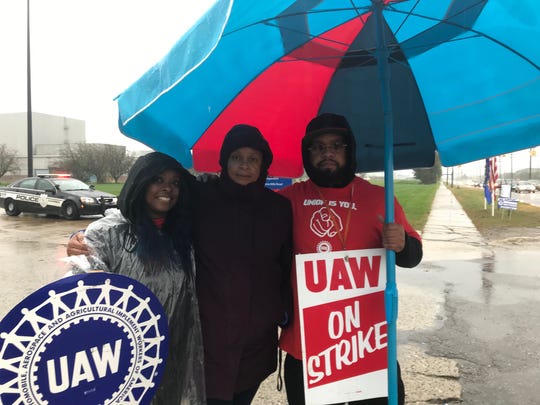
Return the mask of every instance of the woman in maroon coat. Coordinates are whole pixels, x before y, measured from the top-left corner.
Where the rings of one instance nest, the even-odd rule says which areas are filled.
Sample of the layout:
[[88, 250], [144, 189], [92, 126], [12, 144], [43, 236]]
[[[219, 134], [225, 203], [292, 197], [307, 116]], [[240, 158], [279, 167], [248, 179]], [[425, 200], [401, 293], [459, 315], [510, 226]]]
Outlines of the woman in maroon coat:
[[292, 256], [291, 230], [293, 225], [289, 200], [264, 187], [267, 174], [273, 156], [267, 142], [256, 128], [246, 125], [237, 125], [230, 130], [224, 140], [220, 155], [221, 175], [219, 181], [208, 183], [198, 183], [199, 194], [197, 216], [194, 222], [195, 231], [194, 244], [196, 256], [197, 283], [205, 356], [205, 370], [208, 404], [250, 404], [260, 383], [277, 368], [278, 325], [283, 322], [285, 313], [291, 313], [290, 271]]

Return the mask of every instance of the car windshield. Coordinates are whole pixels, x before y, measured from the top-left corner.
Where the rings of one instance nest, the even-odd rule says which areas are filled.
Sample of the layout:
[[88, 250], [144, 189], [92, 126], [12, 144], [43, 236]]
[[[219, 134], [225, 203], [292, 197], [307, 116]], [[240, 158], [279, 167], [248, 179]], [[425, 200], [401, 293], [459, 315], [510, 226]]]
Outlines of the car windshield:
[[69, 179], [55, 179], [51, 180], [58, 188], [60, 190], [64, 191], [85, 190], [89, 190], [90, 188], [87, 184], [79, 180], [75, 179], [67, 178]]

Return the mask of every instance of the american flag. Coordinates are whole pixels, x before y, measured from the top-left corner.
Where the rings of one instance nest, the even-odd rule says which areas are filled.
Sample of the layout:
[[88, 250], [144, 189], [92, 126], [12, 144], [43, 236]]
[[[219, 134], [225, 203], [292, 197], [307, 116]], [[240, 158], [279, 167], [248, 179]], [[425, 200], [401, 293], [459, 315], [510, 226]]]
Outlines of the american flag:
[[493, 157], [489, 159], [489, 188], [492, 193], [494, 193], [495, 188], [497, 184], [498, 176], [498, 174], [497, 157]]

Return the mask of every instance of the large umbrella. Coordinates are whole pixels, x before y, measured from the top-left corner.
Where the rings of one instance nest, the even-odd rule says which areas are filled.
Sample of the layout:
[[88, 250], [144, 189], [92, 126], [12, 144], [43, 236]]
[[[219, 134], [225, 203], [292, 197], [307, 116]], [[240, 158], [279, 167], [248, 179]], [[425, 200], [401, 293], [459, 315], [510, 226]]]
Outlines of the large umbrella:
[[[393, 221], [393, 195], [392, 170], [397, 169], [432, 166], [436, 149], [444, 166], [451, 166], [540, 144], [540, 1], [532, 0], [297, 0], [254, 1], [250, 0], [218, 0], [208, 12], [175, 46], [167, 56], [119, 96], [120, 128], [123, 133], [156, 149], [177, 157], [183, 164], [201, 171], [218, 171], [219, 149], [224, 135], [232, 125], [241, 122], [257, 126], [269, 141], [275, 156], [270, 175], [296, 177], [302, 173], [300, 141], [308, 121], [322, 111], [346, 115], [356, 136], [358, 168], [362, 172], [385, 170], [387, 205], [386, 221]], [[395, 403], [397, 290], [395, 284], [395, 256], [390, 251], [387, 256], [387, 303], [390, 403]]]

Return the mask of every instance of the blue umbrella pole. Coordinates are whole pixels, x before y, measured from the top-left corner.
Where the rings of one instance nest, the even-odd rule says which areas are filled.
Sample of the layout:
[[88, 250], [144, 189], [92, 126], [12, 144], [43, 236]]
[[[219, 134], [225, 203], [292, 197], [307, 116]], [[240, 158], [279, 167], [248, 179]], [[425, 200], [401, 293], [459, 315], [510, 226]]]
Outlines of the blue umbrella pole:
[[[381, 91], [381, 96], [384, 118], [384, 161], [385, 183], [385, 223], [394, 222], [394, 211], [393, 154], [393, 117], [390, 87], [390, 77], [388, 65], [388, 53], [383, 28], [383, 18], [382, 13], [384, 5], [382, 0], [372, 0], [374, 7], [374, 12], [377, 44], [376, 53]], [[397, 374], [397, 318], [398, 294], [395, 277], [395, 251], [386, 250], [386, 265], [387, 279], [385, 291], [385, 307], [388, 330], [388, 405], [398, 405]]]

